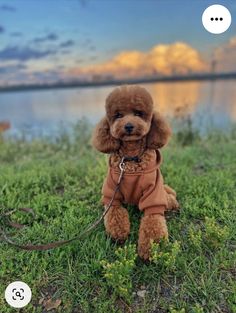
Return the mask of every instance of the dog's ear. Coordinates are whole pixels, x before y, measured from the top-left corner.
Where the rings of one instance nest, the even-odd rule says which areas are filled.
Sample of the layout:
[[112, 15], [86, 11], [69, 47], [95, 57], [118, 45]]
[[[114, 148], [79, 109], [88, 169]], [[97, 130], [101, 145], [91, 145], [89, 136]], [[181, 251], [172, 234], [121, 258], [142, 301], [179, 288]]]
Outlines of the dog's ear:
[[95, 148], [99, 151], [105, 153], [111, 153], [117, 151], [120, 147], [120, 141], [111, 136], [110, 130], [110, 126], [106, 117], [104, 117], [97, 125], [93, 133], [92, 139], [92, 143]]
[[171, 130], [169, 126], [162, 116], [157, 112], [154, 112], [152, 119], [151, 124], [150, 130], [147, 136], [147, 147], [151, 149], [155, 149], [156, 150], [161, 148], [168, 143], [168, 141], [171, 135]]

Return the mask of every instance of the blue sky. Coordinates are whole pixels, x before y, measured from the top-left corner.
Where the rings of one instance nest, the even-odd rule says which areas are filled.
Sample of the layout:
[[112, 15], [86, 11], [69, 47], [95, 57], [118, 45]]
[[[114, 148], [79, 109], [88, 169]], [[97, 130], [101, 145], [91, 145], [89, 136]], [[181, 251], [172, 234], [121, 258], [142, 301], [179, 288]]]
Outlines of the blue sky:
[[39, 79], [46, 71], [56, 79], [58, 72], [75, 67], [84, 67], [105, 62], [123, 51], [134, 50], [144, 52], [159, 44], [171, 44], [175, 42], [185, 42], [199, 52], [208, 59], [214, 49], [225, 44], [236, 35], [236, 1], [217, 1], [218, 4], [224, 5], [231, 11], [232, 23], [228, 31], [220, 35], [212, 35], [203, 28], [201, 18], [204, 9], [216, 1], [196, 0], [80, 0], [0, 0], [0, 83], [2, 74], [9, 75], [9, 80], [28, 79], [30, 71], [34, 72]]

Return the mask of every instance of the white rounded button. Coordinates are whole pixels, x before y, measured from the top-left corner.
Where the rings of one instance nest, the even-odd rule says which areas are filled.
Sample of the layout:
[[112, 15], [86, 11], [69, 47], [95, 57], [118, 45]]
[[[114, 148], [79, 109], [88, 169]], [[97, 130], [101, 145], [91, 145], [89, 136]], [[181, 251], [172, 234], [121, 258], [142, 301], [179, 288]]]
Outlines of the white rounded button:
[[7, 287], [5, 291], [5, 298], [7, 302], [11, 307], [18, 308], [22, 308], [26, 306], [31, 300], [32, 294], [30, 287], [25, 283], [20, 281], [16, 281], [11, 283], [7, 286]]
[[231, 16], [230, 12], [225, 6], [216, 4], [212, 5], [205, 9], [202, 16], [202, 22], [205, 29], [209, 32], [213, 34], [219, 34], [223, 33], [230, 27], [231, 23]]

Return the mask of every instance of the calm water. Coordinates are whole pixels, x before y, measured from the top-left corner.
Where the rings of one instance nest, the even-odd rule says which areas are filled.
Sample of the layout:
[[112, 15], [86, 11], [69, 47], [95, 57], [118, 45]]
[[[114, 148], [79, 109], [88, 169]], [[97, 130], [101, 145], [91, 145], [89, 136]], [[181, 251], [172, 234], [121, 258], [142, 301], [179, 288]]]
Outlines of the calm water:
[[[10, 133], [17, 134], [23, 130], [28, 131], [35, 135], [40, 135], [47, 134], [52, 135], [56, 133], [61, 124], [66, 127], [84, 117], [94, 124], [104, 115], [104, 107], [105, 99], [108, 94], [114, 87], [101, 87], [97, 88], [85, 88], [54, 90], [0, 93], [0, 121], [5, 120], [9, 121], [11, 125]], [[234, 80], [230, 81], [202, 82], [153, 83], [144, 85], [150, 92], [154, 99], [156, 109], [169, 118], [173, 126], [179, 120], [178, 116], [191, 117], [194, 127], [204, 131], [213, 128], [219, 128], [227, 130], [232, 123], [236, 121], [236, 85]]]

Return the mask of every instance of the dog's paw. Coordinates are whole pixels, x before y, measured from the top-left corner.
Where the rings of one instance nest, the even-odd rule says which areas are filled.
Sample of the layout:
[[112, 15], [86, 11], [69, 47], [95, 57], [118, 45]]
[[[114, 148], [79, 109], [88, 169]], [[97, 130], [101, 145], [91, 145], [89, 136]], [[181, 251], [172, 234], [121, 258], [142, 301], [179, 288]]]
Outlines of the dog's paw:
[[151, 247], [151, 242], [158, 242], [162, 239], [164, 238], [168, 239], [168, 231], [165, 218], [163, 215], [157, 214], [152, 214], [145, 216], [142, 218], [139, 230], [138, 251], [139, 256], [144, 260], [146, 260], [146, 261], [150, 259]]
[[130, 224], [128, 212], [125, 208], [116, 206], [112, 206], [107, 213], [104, 218], [104, 223], [107, 234], [113, 238], [114, 240], [120, 242], [118, 243], [123, 243], [127, 238], [130, 232]]

